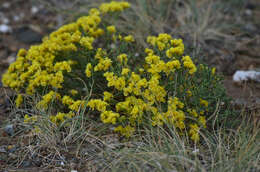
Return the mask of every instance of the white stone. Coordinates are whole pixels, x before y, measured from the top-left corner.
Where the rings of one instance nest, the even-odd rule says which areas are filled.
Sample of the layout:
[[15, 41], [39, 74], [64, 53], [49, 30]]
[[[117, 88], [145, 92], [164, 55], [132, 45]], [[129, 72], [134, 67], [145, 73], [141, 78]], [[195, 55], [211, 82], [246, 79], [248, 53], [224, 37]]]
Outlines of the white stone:
[[12, 28], [11, 30], [11, 26], [10, 28], [9, 26], [5, 24], [1, 24], [0, 27], [0, 32], [2, 33], [6, 33], [11, 32]]
[[31, 9], [31, 13], [34, 14], [36, 14], [39, 10], [40, 9], [35, 6], [34, 5]]
[[254, 80], [255, 81], [260, 82], [260, 72], [254, 71], [236, 71], [234, 75], [233, 76], [233, 81], [238, 82], [246, 81], [250, 80]]
[[2, 4], [2, 7], [7, 8], [9, 8], [11, 4], [7, 2], [6, 2]]

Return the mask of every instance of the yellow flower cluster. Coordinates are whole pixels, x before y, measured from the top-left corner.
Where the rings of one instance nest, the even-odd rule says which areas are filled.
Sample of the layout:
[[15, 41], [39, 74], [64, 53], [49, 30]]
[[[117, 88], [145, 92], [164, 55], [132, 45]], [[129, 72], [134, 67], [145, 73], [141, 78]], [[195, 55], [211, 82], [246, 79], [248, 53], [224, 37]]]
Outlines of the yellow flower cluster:
[[106, 71], [107, 71], [111, 65], [112, 63], [111, 58], [110, 60], [107, 56], [106, 58], [102, 59], [104, 58], [100, 58], [99, 61], [99, 62], [94, 68], [95, 73], [97, 71], [103, 71], [101, 70]]
[[33, 123], [37, 121], [37, 116], [28, 117], [30, 116], [27, 114], [24, 116], [24, 123]]
[[91, 108], [92, 110], [96, 110], [95, 109], [101, 112], [107, 111], [106, 110], [106, 106], [107, 108], [108, 103], [105, 103], [107, 102], [100, 100], [102, 99], [92, 99], [88, 102], [87, 106]]
[[99, 8], [102, 13], [106, 13], [119, 11], [123, 11], [125, 9], [130, 7], [130, 4], [127, 2], [119, 2], [113, 1], [109, 3], [103, 3]]
[[112, 111], [105, 111], [101, 113], [101, 121], [104, 123], [109, 123], [116, 124], [116, 121], [119, 116], [120, 116], [119, 114]]
[[16, 100], [15, 101], [16, 107], [20, 107], [23, 101], [23, 98], [21, 94], [18, 94]]
[[116, 29], [114, 25], [110, 25], [112, 26], [109, 26], [106, 28], [109, 33], [115, 33], [116, 31]]
[[61, 99], [61, 98], [60, 94], [53, 91], [48, 92], [50, 93], [45, 94], [42, 98], [42, 100], [37, 103], [36, 107], [39, 109], [47, 109], [48, 105], [53, 101], [56, 99]]
[[206, 107], [208, 107], [208, 101], [201, 99], [200, 100], [200, 104]]
[[118, 61], [122, 64], [125, 65], [127, 64], [128, 59], [126, 54], [121, 54], [117, 56]]
[[124, 41], [127, 42], [131, 43], [135, 41], [132, 35], [129, 35], [124, 37]]
[[71, 95], [73, 96], [78, 94], [78, 91], [74, 89], [71, 89], [70, 92]]
[[159, 34], [158, 37], [152, 36], [148, 36], [147, 39], [147, 43], [148, 43], [153, 46], [155, 47], [156, 45], [160, 51], [165, 50], [165, 49], [170, 47], [170, 42], [172, 39], [172, 38], [169, 34], [161, 33], [163, 34]]
[[[11, 64], [7, 72], [3, 76], [2, 80], [4, 85], [12, 88], [18, 91], [25, 88], [27, 94], [31, 94], [35, 93], [38, 87], [44, 87], [49, 86], [55, 88], [61, 88], [64, 81], [64, 71], [71, 72], [73, 69], [74, 62], [70, 60], [61, 61], [59, 57], [59, 52], [67, 52], [72, 51], [74, 52], [78, 50], [78, 44], [85, 48], [89, 51], [93, 49], [93, 43], [96, 37], [98, 37], [104, 34], [104, 30], [98, 27], [101, 20], [98, 9], [92, 9], [88, 16], [81, 17], [74, 23], [68, 24], [63, 26], [56, 31], [51, 33], [49, 37], [45, 37], [42, 44], [33, 46], [27, 51], [23, 49], [20, 50], [17, 56], [17, 61]], [[82, 34], [81, 30], [88, 34], [86, 36]], [[103, 68], [107, 68], [107, 61], [103, 62], [106, 66]], [[121, 4], [124, 8], [127, 6]], [[114, 6], [115, 2], [110, 5]], [[90, 73], [87, 74], [89, 77]]]
[[[191, 139], [196, 143], [199, 139], [199, 133], [200, 127], [206, 127], [206, 117], [204, 113], [209, 104], [207, 100], [201, 99], [199, 104], [192, 103], [196, 94], [194, 91], [193, 81], [194, 73], [198, 71], [190, 56], [183, 56], [184, 52], [184, 45], [181, 39], [174, 39], [168, 34], [160, 34], [157, 36], [148, 36], [147, 41], [150, 47], [146, 48], [138, 60], [142, 61], [138, 69], [135, 68], [135, 57], [132, 55], [137, 52], [131, 52], [135, 40], [132, 35], [121, 35], [114, 25], [106, 26], [100, 24], [102, 20], [101, 17], [107, 13], [124, 10], [126, 8], [130, 7], [129, 3], [112, 1], [111, 3], [103, 3], [98, 9], [94, 8], [89, 11], [89, 15], [81, 17], [75, 22], [61, 27], [43, 40], [42, 44], [33, 46], [27, 51], [23, 49], [19, 51], [17, 59], [9, 68], [3, 77], [3, 84], [14, 89], [19, 93], [30, 94], [48, 92], [41, 96], [41, 100], [37, 103], [36, 107], [43, 110], [48, 110], [51, 104], [57, 105], [57, 114], [49, 117], [52, 122], [58, 125], [73, 117], [85, 106], [89, 112], [93, 111], [100, 114], [100, 119], [103, 123], [115, 125], [115, 131], [120, 133], [124, 136], [129, 137], [134, 134], [136, 127], [144, 122], [146, 117], [151, 117], [150, 123], [154, 126], [161, 126], [167, 124], [174, 126], [183, 135], [187, 130]], [[79, 83], [72, 79], [79, 78], [86, 86], [90, 85], [92, 89], [91, 94], [82, 88]], [[23, 101], [21, 94], [18, 94], [15, 105], [20, 106]], [[25, 122], [31, 121], [31, 117], [25, 116]], [[88, 100], [79, 99], [80, 95], [82, 97], [88, 97]], [[119, 46], [111, 49], [112, 45]], [[184, 85], [182, 89], [179, 89], [180, 85]]]
[[196, 142], [200, 141], [199, 140], [199, 131], [200, 129], [197, 124], [192, 124], [188, 125], [190, 126], [189, 134], [190, 134], [192, 140], [194, 140]]
[[183, 55], [184, 51], [184, 45], [182, 39], [173, 39], [175, 40], [171, 40], [171, 46], [174, 46], [170, 48], [166, 51], [166, 56], [169, 58], [171, 58], [175, 56], [179, 56]]
[[190, 57], [188, 56], [184, 56], [182, 59], [184, 67], [188, 69], [189, 70], [189, 74], [192, 74], [196, 72], [197, 70], [196, 66], [195, 65], [192, 61]]
[[122, 127], [121, 125], [117, 127], [116, 127], [114, 131], [119, 132], [124, 136], [128, 138], [132, 136], [134, 134], [135, 130], [135, 128], [134, 128], [129, 125], [125, 126], [127, 127]]
[[109, 92], [105, 91], [104, 94], [103, 100], [107, 102], [109, 102], [113, 96], [113, 94]]
[[92, 73], [91, 70], [92, 72], [92, 64], [90, 63], [88, 63], [86, 67], [85, 73], [88, 78], [91, 77]]
[[62, 123], [67, 119], [70, 119], [76, 115], [72, 112], [66, 113], [64, 113], [58, 112], [56, 115], [52, 116], [50, 116], [50, 120], [55, 124], [58, 125]]
[[162, 125], [164, 121], [165, 122], [169, 122], [168, 123], [173, 125], [177, 128], [181, 130], [184, 130], [185, 128], [185, 114], [181, 109], [185, 108], [184, 107], [184, 104], [176, 97], [173, 98], [169, 98], [168, 103], [168, 108], [167, 112], [163, 113], [160, 113], [156, 112], [156, 115], [153, 117], [157, 120], [154, 121], [156, 122], [152, 124], [155, 125]]

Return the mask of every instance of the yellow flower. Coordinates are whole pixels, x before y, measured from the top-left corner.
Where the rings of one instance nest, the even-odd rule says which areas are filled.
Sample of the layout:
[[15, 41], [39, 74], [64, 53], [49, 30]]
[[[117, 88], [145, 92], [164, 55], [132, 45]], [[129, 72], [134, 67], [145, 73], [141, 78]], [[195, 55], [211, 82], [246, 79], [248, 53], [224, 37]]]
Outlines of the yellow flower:
[[122, 75], [126, 75], [130, 72], [129, 68], [123, 68], [121, 73]]
[[84, 47], [90, 50], [94, 49], [93, 48], [92, 43], [93, 45], [94, 39], [93, 37], [82, 37], [79, 43]]
[[191, 97], [192, 96], [192, 92], [189, 90], [187, 90], [186, 93], [188, 97]]
[[120, 115], [117, 113], [110, 111], [105, 111], [101, 113], [101, 121], [104, 123], [110, 123], [115, 124], [118, 117], [119, 119]]
[[71, 67], [70, 66], [71, 62], [69, 61], [65, 61], [61, 62], [57, 62], [54, 66], [54, 71], [58, 71], [65, 70], [68, 72], [71, 72]]
[[135, 41], [132, 35], [127, 35], [129, 36], [125, 36], [124, 39], [125, 42], [130, 42], [130, 43]]
[[109, 69], [109, 68], [112, 64], [112, 60], [107, 57], [105, 59], [101, 58], [99, 59], [99, 63], [94, 67], [94, 71], [103, 71], [101, 70], [105, 71]]
[[200, 104], [206, 107], [208, 107], [208, 101], [204, 100], [200, 98]]
[[75, 102], [74, 101], [71, 97], [67, 96], [63, 96], [62, 101], [63, 104], [66, 105], [71, 105]]
[[211, 71], [212, 75], [215, 75], [216, 69], [215, 67], [211, 69], [213, 70]]
[[92, 73], [91, 72], [92, 68], [92, 64], [90, 63], [88, 63], [86, 67], [85, 73], [88, 78], [91, 77]]
[[80, 107], [84, 104], [84, 101], [78, 100], [76, 101], [74, 101], [73, 104], [72, 103], [69, 107], [69, 109], [74, 111], [78, 111]]
[[109, 26], [107, 27], [107, 31], [110, 33], [115, 33], [116, 31], [116, 29], [114, 25]]
[[24, 123], [32, 123], [37, 121], [37, 116], [28, 117], [30, 116], [27, 114], [24, 116]]
[[117, 127], [113, 130], [116, 132], [118, 132], [122, 135], [128, 138], [132, 136], [135, 131], [135, 128], [130, 126], [130, 125], [125, 126], [127, 127], [122, 127], [121, 125]]
[[191, 137], [191, 138], [195, 143], [199, 141], [199, 128], [197, 124], [190, 124], [190, 128], [189, 133]]
[[104, 92], [104, 96], [103, 100], [107, 102], [107, 101], [111, 101], [110, 100], [113, 96], [114, 95], [106, 91]]
[[96, 16], [100, 15], [100, 11], [98, 9], [94, 8], [92, 8], [91, 10], [90, 8], [89, 14], [92, 15], [98, 15]]
[[105, 14], [106, 13], [119, 11], [123, 11], [125, 9], [130, 7], [130, 4], [127, 2], [120, 2], [112, 1], [109, 3], [102, 3], [99, 7], [100, 11]]
[[47, 109], [49, 104], [56, 99], [60, 99], [61, 98], [59, 93], [52, 91], [48, 92], [50, 93], [45, 94], [42, 98], [42, 100], [37, 103], [36, 107], [39, 109], [44, 108], [42, 109]]
[[198, 114], [195, 109], [191, 109], [193, 110], [189, 109], [187, 110], [192, 116], [197, 117], [198, 117]]
[[78, 94], [78, 91], [74, 89], [71, 89], [70, 92], [70, 94], [74, 96]]
[[100, 99], [91, 99], [87, 104], [87, 106], [91, 108], [91, 110], [94, 110], [95, 109], [101, 112], [107, 111], [106, 110], [106, 108], [108, 104], [104, 101], [103, 101]]
[[21, 103], [22, 105], [23, 99], [23, 98], [21, 94], [18, 94], [16, 100], [15, 99], [16, 107], [20, 107]]
[[117, 56], [117, 60], [122, 64], [126, 65], [128, 60], [128, 59], [126, 54], [121, 54]]
[[191, 75], [197, 71], [197, 68], [196, 67], [189, 56], [183, 56], [182, 59], [184, 67], [187, 67], [185, 68], [189, 69], [189, 74], [191, 74]]
[[205, 128], [206, 128], [206, 121], [205, 116], [199, 116], [199, 119], [198, 120], [201, 125]]

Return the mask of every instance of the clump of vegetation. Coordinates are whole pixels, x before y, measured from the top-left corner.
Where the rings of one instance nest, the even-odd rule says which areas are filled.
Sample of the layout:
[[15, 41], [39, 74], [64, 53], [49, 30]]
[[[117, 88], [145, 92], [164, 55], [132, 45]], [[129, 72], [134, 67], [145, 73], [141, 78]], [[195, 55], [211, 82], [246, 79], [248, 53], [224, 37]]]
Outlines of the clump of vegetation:
[[[131, 137], [137, 129], [148, 124], [155, 127], [172, 126], [180, 136], [188, 136], [196, 144], [200, 138], [200, 130], [207, 127], [208, 121], [214, 114], [218, 102], [223, 101], [225, 97], [224, 89], [221, 85], [221, 78], [215, 74], [215, 70], [202, 64], [198, 64], [189, 56], [185, 54], [185, 48], [181, 39], [174, 39], [171, 35], [163, 33], [156, 36], [147, 36], [148, 47], [140, 51], [133, 36], [124, 34], [113, 25], [109, 25], [101, 18], [118, 16], [120, 11], [130, 7], [130, 3], [113, 1], [109, 3], [102, 3], [98, 9], [94, 8], [90, 10], [88, 15], [81, 17], [75, 22], [63, 26], [43, 39], [42, 44], [33, 46], [27, 51], [23, 49], [19, 51], [17, 59], [3, 76], [2, 83], [18, 92], [15, 105], [22, 108], [23, 102], [36, 100], [27, 98], [27, 95], [41, 97], [33, 105], [44, 114], [50, 114], [48, 117], [52, 124], [62, 129], [70, 126], [72, 119], [77, 117], [80, 112], [84, 111], [84, 115], [111, 126], [112, 131], [117, 132], [126, 137]], [[24, 114], [24, 122], [34, 125], [41, 121], [41, 114]], [[39, 133], [40, 128], [35, 127]]]

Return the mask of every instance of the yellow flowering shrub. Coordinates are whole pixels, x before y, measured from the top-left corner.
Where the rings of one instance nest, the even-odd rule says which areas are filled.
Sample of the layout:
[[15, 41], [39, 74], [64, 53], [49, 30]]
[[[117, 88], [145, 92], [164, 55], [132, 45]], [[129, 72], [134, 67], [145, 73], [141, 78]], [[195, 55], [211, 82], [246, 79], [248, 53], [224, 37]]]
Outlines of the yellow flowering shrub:
[[[15, 90], [18, 94], [16, 101], [17, 107], [22, 107], [23, 95], [40, 95], [41, 99], [35, 104], [38, 109], [47, 111], [51, 103], [55, 108], [56, 113], [49, 116], [50, 121], [59, 126], [68, 119], [75, 117], [81, 109], [86, 108], [86, 113], [100, 114], [100, 121], [107, 125], [114, 125], [114, 132], [120, 132], [123, 136], [130, 137], [135, 133], [136, 127], [148, 122], [154, 127], [168, 124], [174, 126], [181, 135], [187, 133], [194, 142], [199, 141], [200, 128], [207, 128], [207, 119], [215, 109], [217, 100], [222, 98], [223, 92], [219, 87], [219, 77], [215, 75], [215, 69], [211, 70], [203, 64], [199, 68], [190, 56], [184, 54], [184, 45], [181, 39], [174, 39], [171, 35], [163, 33], [156, 36], [148, 36], [147, 41], [148, 47], [137, 55], [135, 40], [132, 35], [124, 35], [113, 25], [106, 26], [101, 20], [107, 13], [118, 12], [130, 7], [130, 3], [113, 1], [109, 3], [102, 3], [99, 8], [90, 9], [88, 16], [81, 17], [75, 22], [63, 26], [44, 39], [40, 45], [31, 46], [29, 50], [20, 50], [14, 63], [10, 65], [2, 80], [3, 84]], [[25, 115], [24, 122], [34, 121], [38, 119]]]

